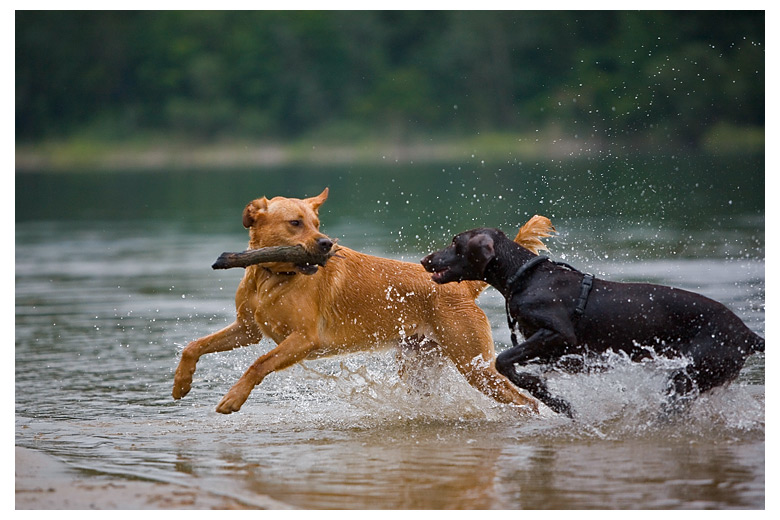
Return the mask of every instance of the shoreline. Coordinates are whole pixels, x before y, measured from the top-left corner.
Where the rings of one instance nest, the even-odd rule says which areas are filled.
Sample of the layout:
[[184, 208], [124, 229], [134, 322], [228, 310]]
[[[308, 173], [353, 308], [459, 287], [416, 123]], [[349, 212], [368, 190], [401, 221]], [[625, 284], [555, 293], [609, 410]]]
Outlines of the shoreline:
[[385, 140], [369, 140], [342, 142], [330, 140], [266, 141], [244, 141], [240, 140], [197, 143], [174, 138], [138, 138], [120, 142], [105, 142], [77, 138], [15, 145], [15, 168], [17, 173], [44, 171], [175, 170], [198, 168], [236, 168], [306, 166], [374, 166], [404, 163], [434, 163], [480, 161], [516, 162], [570, 159], [631, 154], [635, 155], [678, 152], [722, 155], [764, 152], [764, 132], [743, 131], [743, 139], [734, 142], [715, 139], [702, 143], [701, 148], [688, 148], [652, 139], [642, 142], [632, 142], [595, 137], [581, 138], [566, 135], [557, 128], [530, 134], [508, 133], [483, 133], [465, 137], [428, 136], [401, 141]]
[[146, 170], [208, 168], [276, 167], [304, 165], [335, 166], [362, 165], [366, 166], [416, 162], [429, 163], [458, 162], [471, 159], [488, 160], [522, 160], [563, 158], [594, 154], [599, 147], [577, 141], [565, 142], [555, 138], [548, 144], [516, 136], [479, 136], [472, 139], [403, 143], [381, 142], [361, 142], [350, 144], [306, 142], [290, 143], [256, 142], [230, 142], [203, 144], [172, 142], [112, 144], [101, 144], [93, 142], [54, 142], [17, 146], [15, 152], [15, 166], [17, 172], [85, 170]]
[[254, 496], [245, 501], [234, 497], [222, 495], [196, 487], [126, 478], [109, 475], [94, 474], [74, 468], [57, 458], [42, 451], [15, 446], [15, 510], [74, 509], [78, 510], [91, 509], [103, 510], [120, 509], [159, 509], [163, 510], [178, 509], [284, 509], [289, 507], [268, 497]]

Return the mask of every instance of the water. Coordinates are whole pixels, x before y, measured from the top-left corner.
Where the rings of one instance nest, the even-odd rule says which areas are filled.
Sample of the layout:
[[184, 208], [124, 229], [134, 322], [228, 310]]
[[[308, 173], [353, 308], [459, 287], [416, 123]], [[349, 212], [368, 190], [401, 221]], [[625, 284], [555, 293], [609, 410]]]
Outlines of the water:
[[[448, 243], [453, 233], [484, 224], [512, 231], [534, 213], [549, 215], [562, 234], [549, 242], [554, 256], [612, 280], [649, 280], [694, 290], [724, 302], [762, 336], [765, 324], [763, 159], [744, 158], [725, 163], [705, 158], [657, 158], [645, 161], [602, 160], [521, 164], [399, 165], [370, 169], [309, 168], [251, 171], [17, 175], [16, 182], [16, 327], [15, 371], [16, 445], [48, 452], [87, 472], [170, 482], [219, 492], [251, 505], [314, 508], [763, 508], [765, 492], [764, 355], [751, 357], [737, 382], [700, 398], [686, 415], [669, 419], [659, 413], [662, 391], [673, 360], [632, 364], [617, 354], [597, 362], [599, 369], [578, 375], [550, 374], [550, 387], [571, 401], [579, 419], [573, 422], [550, 413], [526, 420], [479, 394], [449, 364], [418, 371], [410, 379], [399, 379], [394, 351], [306, 362], [270, 376], [257, 387], [239, 414], [223, 416], [213, 411], [221, 397], [269, 343], [205, 357], [199, 363], [191, 394], [176, 403], [170, 396], [173, 373], [184, 344], [230, 323], [240, 270], [212, 271], [209, 266], [222, 251], [243, 249], [247, 241], [240, 217], [244, 204], [258, 195], [312, 196], [329, 186], [332, 194], [321, 210], [322, 230], [355, 250], [413, 261]], [[501, 296], [489, 289], [478, 300], [490, 319], [499, 351], [509, 343]]]

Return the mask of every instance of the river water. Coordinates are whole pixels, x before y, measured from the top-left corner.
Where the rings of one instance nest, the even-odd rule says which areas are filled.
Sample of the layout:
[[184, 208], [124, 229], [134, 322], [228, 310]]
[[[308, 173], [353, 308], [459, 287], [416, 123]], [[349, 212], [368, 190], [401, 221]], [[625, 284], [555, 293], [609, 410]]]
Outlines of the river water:
[[[454, 233], [477, 226], [496, 226], [510, 233], [536, 212], [551, 217], [560, 234], [548, 241], [554, 257], [613, 280], [658, 282], [697, 291], [725, 303], [763, 337], [765, 328], [764, 169], [763, 158], [652, 158], [629, 161], [614, 159], [495, 164], [477, 159], [456, 165], [389, 164], [370, 168], [282, 168], [261, 170], [71, 173], [18, 173], [16, 179], [15, 444], [49, 453], [88, 473], [169, 482], [213, 491], [259, 507], [378, 509], [392, 508], [597, 509], [764, 508], [765, 495], [765, 383], [763, 354], [751, 357], [737, 382], [699, 398], [683, 416], [665, 418], [660, 409], [665, 378], [675, 363], [658, 361], [632, 364], [616, 354], [598, 361], [598, 368], [578, 375], [550, 374], [550, 387], [571, 402], [578, 416], [575, 422], [549, 413], [528, 420], [480, 395], [449, 365], [421, 370], [415, 383], [399, 379], [394, 351], [388, 351], [306, 362], [266, 378], [238, 413], [226, 417], [213, 411], [220, 398], [270, 343], [204, 357], [199, 364], [191, 394], [179, 402], [170, 397], [174, 369], [182, 346], [233, 321], [233, 295], [242, 270], [212, 271], [209, 266], [221, 252], [241, 250], [247, 244], [240, 213], [248, 201], [261, 195], [313, 196], [329, 185], [331, 197], [321, 209], [322, 230], [352, 249], [413, 262], [448, 243]], [[478, 300], [491, 321], [498, 351], [510, 343], [501, 296], [490, 288]]]

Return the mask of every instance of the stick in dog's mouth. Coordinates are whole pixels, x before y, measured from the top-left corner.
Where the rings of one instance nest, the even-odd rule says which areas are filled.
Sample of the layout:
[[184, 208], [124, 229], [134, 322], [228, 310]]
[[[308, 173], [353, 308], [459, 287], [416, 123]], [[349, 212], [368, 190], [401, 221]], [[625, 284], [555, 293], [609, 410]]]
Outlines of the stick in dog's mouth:
[[333, 245], [327, 253], [312, 252], [305, 249], [303, 245], [287, 246], [274, 246], [257, 249], [252, 249], [239, 252], [224, 252], [211, 267], [215, 269], [226, 269], [270, 262], [290, 262], [304, 274], [315, 274], [318, 266], [324, 267], [328, 259], [334, 256], [341, 257], [337, 253], [341, 248], [336, 245], [337, 239], [333, 239]]

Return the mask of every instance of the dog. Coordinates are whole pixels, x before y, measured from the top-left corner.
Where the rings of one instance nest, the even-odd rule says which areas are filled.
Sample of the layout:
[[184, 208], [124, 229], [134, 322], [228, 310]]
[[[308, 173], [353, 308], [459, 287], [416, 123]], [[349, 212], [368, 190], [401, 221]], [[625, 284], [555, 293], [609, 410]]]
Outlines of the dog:
[[[437, 284], [482, 280], [496, 288], [506, 299], [508, 319], [513, 332], [513, 346], [500, 354], [496, 360], [497, 371], [557, 412], [572, 416], [572, 409], [568, 402], [551, 394], [541, 376], [516, 372], [515, 365], [522, 366], [535, 361], [544, 364], [556, 362], [569, 355], [601, 354], [610, 350], [623, 352], [636, 362], [654, 355], [668, 358], [683, 357], [689, 362], [670, 376], [667, 393], [670, 410], [678, 410], [698, 394], [728, 383], [738, 375], [747, 357], [756, 352], [764, 352], [765, 340], [753, 332], [732, 312], [720, 303], [695, 293], [665, 286], [643, 283], [621, 283], [603, 280], [580, 272], [568, 265], [539, 256], [511, 241], [499, 229], [481, 228], [457, 234], [448, 248], [428, 254], [421, 262]], [[518, 345], [514, 335], [515, 324], [526, 340]]]
[[[189, 343], [183, 350], [174, 378], [172, 397], [179, 400], [190, 391], [196, 364], [201, 356], [257, 343], [266, 336], [278, 345], [257, 359], [219, 402], [216, 412], [227, 414], [238, 411], [256, 386], [269, 374], [305, 360], [401, 344], [433, 346], [449, 359], [472, 386], [499, 402], [517, 406], [520, 411], [530, 414], [538, 412], [538, 402], [524, 393], [496, 370], [494, 364], [495, 354], [490, 323], [474, 301], [487, 284], [478, 281], [442, 287], [432, 282], [420, 264], [374, 257], [341, 246], [337, 254], [329, 259], [324, 267], [283, 263], [269, 263], [247, 267], [235, 295], [236, 321], [224, 329]], [[255, 199], [243, 210], [243, 224], [249, 231], [249, 248], [301, 245], [309, 251], [328, 253], [334, 242], [320, 231], [319, 209], [328, 197], [327, 187], [319, 196], [303, 199], [279, 197]], [[548, 218], [536, 216], [520, 229], [516, 238], [518, 245], [534, 251], [544, 246], [539, 237], [551, 236], [552, 226]]]

